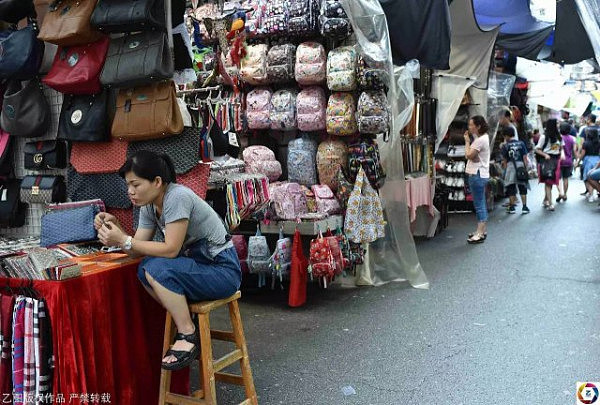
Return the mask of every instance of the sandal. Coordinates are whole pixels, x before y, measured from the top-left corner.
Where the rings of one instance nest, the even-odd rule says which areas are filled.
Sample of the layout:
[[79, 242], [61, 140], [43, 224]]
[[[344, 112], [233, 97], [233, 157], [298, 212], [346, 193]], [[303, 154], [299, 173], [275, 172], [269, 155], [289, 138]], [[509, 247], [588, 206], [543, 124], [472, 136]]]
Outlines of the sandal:
[[485, 237], [484, 235], [476, 234], [475, 235], [467, 240], [468, 243], [471, 244], [480, 244], [484, 243], [485, 239]]
[[177, 333], [175, 336], [175, 341], [180, 340], [184, 340], [195, 345], [188, 351], [181, 351], [170, 349], [165, 353], [165, 357], [172, 356], [176, 358], [176, 361], [167, 363], [162, 361], [162, 368], [170, 371], [183, 369], [199, 356], [200, 352], [200, 343], [199, 338], [198, 329], [196, 326], [196, 331], [190, 334]]
[[[468, 234], [468, 239], [470, 239], [476, 235], [477, 233], [475, 232], [473, 232]], [[487, 237], [487, 233], [484, 233], [482, 236], [482, 237], [484, 241]]]

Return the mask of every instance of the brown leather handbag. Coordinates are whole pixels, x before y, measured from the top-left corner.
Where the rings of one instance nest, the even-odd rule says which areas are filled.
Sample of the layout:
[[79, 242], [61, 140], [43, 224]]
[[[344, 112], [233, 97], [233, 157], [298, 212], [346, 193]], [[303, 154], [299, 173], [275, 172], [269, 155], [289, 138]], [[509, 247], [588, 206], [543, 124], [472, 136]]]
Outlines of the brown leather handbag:
[[97, 41], [101, 38], [102, 34], [91, 27], [90, 22], [91, 15], [97, 3], [97, 0], [54, 0], [49, 6], [48, 12], [45, 16], [38, 38], [41, 40], [62, 46], [66, 46], [81, 45]]
[[183, 120], [176, 99], [175, 84], [171, 81], [165, 81], [131, 89], [121, 89], [118, 94], [116, 108], [116, 112], [111, 131], [112, 137], [124, 140], [145, 140], [163, 138], [179, 134], [183, 131]]

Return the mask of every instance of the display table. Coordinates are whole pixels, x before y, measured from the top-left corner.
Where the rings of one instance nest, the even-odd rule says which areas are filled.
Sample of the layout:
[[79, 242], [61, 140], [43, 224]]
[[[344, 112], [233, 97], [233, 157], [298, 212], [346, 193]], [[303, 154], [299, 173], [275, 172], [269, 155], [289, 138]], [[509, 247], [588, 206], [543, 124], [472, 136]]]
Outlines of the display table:
[[[33, 286], [46, 301], [51, 324], [55, 362], [53, 392], [64, 396], [66, 403], [88, 403], [86, 395], [99, 394], [101, 398], [109, 398], [111, 402], [101, 402], [121, 405], [157, 403], [160, 377], [165, 311], [143, 288], [136, 275], [139, 260], [134, 260], [118, 255], [103, 255], [96, 258], [79, 259], [85, 261], [82, 276], [64, 281], [33, 281]], [[173, 390], [182, 393], [186, 393], [189, 383], [189, 368], [173, 374]], [[0, 285], [10, 285], [17, 288], [24, 280], [0, 278]]]
[[410, 222], [412, 223], [416, 220], [417, 212], [417, 208], [421, 206], [427, 206], [429, 215], [434, 218], [435, 212], [433, 202], [433, 197], [435, 193], [435, 183], [431, 181], [430, 177], [426, 174], [421, 175], [423, 176], [413, 177], [408, 176], [406, 179], [406, 189], [407, 203], [410, 213]]

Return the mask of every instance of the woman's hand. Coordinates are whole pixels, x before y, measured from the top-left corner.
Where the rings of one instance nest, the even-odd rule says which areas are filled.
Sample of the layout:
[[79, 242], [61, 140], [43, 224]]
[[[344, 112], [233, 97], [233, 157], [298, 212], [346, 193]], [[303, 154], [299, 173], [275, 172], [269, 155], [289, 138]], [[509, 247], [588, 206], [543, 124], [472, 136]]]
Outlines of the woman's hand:
[[108, 246], [119, 246], [124, 243], [127, 236], [115, 223], [106, 220], [98, 231], [99, 238], [103, 245]]
[[551, 158], [551, 156], [550, 155], [546, 153], [544, 157], [546, 161], [547, 160], [550, 160]]
[[464, 135], [464, 139], [466, 144], [469, 143], [470, 143], [470, 136], [468, 131], [465, 131]]
[[94, 226], [97, 231], [99, 231], [104, 223], [108, 222], [112, 222], [113, 224], [117, 224], [117, 225], [120, 229], [120, 225], [118, 221], [114, 215], [104, 212], [100, 212], [102, 213], [97, 214], [94, 220]]

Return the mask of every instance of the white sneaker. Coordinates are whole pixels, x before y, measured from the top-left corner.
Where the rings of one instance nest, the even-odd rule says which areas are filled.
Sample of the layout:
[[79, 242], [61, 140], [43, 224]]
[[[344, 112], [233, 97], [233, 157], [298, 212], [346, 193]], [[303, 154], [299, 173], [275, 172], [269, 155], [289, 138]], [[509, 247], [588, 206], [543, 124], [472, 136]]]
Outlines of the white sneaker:
[[587, 200], [589, 203], [593, 203], [595, 200], [593, 195], [589, 195], [591, 196], [588, 196]]

